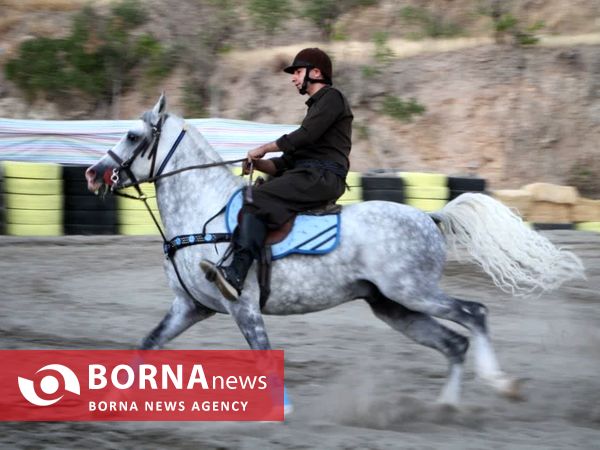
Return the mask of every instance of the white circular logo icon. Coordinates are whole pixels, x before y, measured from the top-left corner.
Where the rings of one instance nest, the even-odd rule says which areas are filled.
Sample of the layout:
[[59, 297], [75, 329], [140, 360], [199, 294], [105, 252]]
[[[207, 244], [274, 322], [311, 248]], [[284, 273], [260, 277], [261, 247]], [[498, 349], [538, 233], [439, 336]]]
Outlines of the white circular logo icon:
[[[22, 377], [18, 377], [18, 386], [24, 398], [29, 402], [37, 406], [49, 406], [59, 401], [64, 396], [62, 395], [52, 399], [46, 399], [40, 398], [36, 392], [33, 381]], [[47, 370], [58, 372], [62, 378], [64, 383], [64, 390], [80, 395], [80, 384], [74, 372], [66, 366], [59, 364], [50, 364], [39, 369], [36, 373]], [[41, 379], [39, 388], [45, 395], [52, 395], [57, 392], [61, 384], [55, 375], [46, 375]]]

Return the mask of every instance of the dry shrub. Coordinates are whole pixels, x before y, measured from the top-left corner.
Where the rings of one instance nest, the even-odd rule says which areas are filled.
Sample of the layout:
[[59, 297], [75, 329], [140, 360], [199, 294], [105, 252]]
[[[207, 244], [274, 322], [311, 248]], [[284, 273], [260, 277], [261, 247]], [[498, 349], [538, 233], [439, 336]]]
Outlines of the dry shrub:
[[14, 10], [18, 10], [24, 12], [33, 12], [41, 10], [46, 11], [71, 11], [78, 10], [85, 4], [85, 0], [5, 0], [1, 3], [6, 7]]
[[0, 35], [5, 33], [11, 30], [16, 24], [20, 23], [24, 19], [22, 14], [12, 12], [12, 13], [4, 17], [0, 17]]
[[582, 158], [574, 163], [569, 170], [567, 182], [571, 185], [577, 188], [580, 194], [585, 197], [592, 198], [600, 198], [600, 159], [596, 157], [597, 158], [591, 157]]

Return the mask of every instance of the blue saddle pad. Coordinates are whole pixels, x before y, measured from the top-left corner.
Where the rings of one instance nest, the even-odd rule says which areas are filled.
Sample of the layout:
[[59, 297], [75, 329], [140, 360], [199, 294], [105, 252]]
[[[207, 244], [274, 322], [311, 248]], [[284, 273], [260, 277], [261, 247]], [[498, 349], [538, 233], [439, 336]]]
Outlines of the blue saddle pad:
[[[288, 255], [296, 253], [302, 254], [321, 255], [332, 251], [338, 246], [340, 225], [341, 221], [340, 214], [330, 214], [317, 216], [300, 214], [296, 217], [291, 231], [283, 240], [271, 246], [273, 260], [282, 258]], [[238, 215], [243, 203], [243, 190], [239, 190], [230, 197], [225, 213], [227, 230], [231, 234], [238, 224]]]

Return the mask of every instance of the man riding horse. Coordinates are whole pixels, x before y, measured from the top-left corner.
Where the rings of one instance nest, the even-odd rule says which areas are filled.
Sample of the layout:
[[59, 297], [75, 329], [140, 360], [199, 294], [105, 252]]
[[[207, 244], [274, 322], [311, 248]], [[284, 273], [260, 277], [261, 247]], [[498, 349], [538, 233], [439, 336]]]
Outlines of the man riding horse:
[[[248, 152], [243, 172], [248, 173], [251, 163], [258, 170], [273, 176], [269, 181], [253, 189], [251, 200], [245, 199], [240, 220], [233, 239], [233, 259], [229, 266], [221, 266], [204, 259], [200, 265], [209, 280], [214, 280], [224, 297], [230, 300], [237, 300], [241, 293], [245, 279], [254, 259], [258, 259], [269, 229], [278, 229], [299, 212], [310, 210], [335, 201], [344, 193], [346, 176], [349, 168], [349, 155], [351, 148], [351, 135], [353, 115], [347, 100], [341, 92], [332, 86], [332, 64], [328, 54], [317, 48], [306, 48], [298, 53], [291, 64], [283, 70], [292, 75], [291, 80], [301, 95], [308, 94], [308, 111], [299, 128], [275, 141], [260, 146]], [[267, 153], [282, 152], [281, 157], [262, 159]]]

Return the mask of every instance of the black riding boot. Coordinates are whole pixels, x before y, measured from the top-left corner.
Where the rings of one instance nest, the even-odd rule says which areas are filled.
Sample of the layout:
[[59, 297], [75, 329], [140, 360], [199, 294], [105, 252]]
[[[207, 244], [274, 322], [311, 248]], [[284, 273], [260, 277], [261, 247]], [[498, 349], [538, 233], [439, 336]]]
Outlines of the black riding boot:
[[258, 258], [266, 237], [267, 231], [266, 224], [255, 215], [246, 213], [242, 215], [240, 224], [234, 234], [233, 247], [233, 260], [229, 266], [218, 266], [207, 260], [202, 260], [200, 264], [201, 269], [206, 273], [206, 278], [210, 281], [215, 282], [224, 297], [230, 300], [237, 300], [241, 294], [245, 279], [254, 259]]

